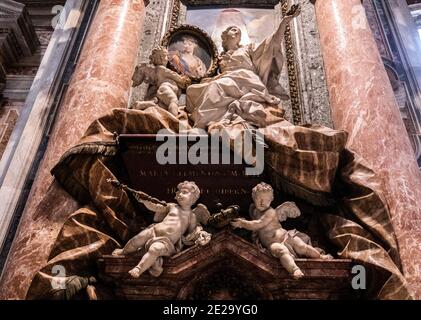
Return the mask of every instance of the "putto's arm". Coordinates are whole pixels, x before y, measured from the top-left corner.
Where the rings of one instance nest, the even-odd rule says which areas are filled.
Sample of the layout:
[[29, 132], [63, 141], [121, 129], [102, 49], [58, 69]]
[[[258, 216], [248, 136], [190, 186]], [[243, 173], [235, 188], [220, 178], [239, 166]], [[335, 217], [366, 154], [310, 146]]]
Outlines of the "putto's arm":
[[132, 87], [136, 87], [143, 83], [145, 79], [145, 75], [142, 65], [137, 65], [139, 66], [136, 66], [132, 79]]
[[198, 224], [198, 222], [195, 214], [193, 214], [192, 213], [191, 218], [189, 222], [188, 233], [190, 233], [194, 232]]
[[115, 188], [121, 189], [132, 195], [137, 201], [145, 205], [146, 208], [155, 213], [155, 222], [162, 221], [168, 211], [168, 204], [165, 202], [150, 196], [144, 192], [135, 190], [130, 188], [126, 185], [121, 183], [117, 180], [107, 179], [107, 182], [111, 183]]
[[271, 214], [266, 212], [263, 216], [258, 219], [249, 221], [244, 219], [238, 219], [234, 221], [231, 223], [234, 227], [238, 227], [246, 229], [251, 231], [255, 231], [259, 230], [269, 224], [273, 218]]
[[149, 210], [156, 213], [163, 213], [167, 211], [167, 206], [161, 205], [163, 204], [154, 203], [150, 201], [146, 200], [140, 200], [140, 202], [142, 202], [148, 210]]
[[256, 231], [266, 226], [270, 221], [271, 220], [269, 216], [267, 215], [265, 215], [259, 219], [250, 221], [245, 220], [243, 223], [243, 227], [248, 230], [252, 231]]
[[179, 75], [179, 74], [171, 70], [167, 69], [168, 71], [168, 78], [176, 82], [178, 86], [184, 89], [189, 85], [191, 84], [191, 83], [190, 79], [186, 76]]

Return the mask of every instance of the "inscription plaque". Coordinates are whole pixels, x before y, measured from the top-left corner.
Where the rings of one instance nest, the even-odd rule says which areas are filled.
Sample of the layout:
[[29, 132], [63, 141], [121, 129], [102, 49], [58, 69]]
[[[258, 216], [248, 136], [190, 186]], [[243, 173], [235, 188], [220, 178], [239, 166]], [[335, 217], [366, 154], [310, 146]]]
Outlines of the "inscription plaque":
[[[137, 190], [141, 190], [154, 197], [169, 202], [173, 202], [178, 183], [187, 180], [195, 181], [201, 190], [201, 196], [198, 202], [205, 204], [211, 212], [219, 212], [218, 202], [224, 207], [235, 204], [240, 206], [241, 212], [247, 213], [252, 200], [251, 195], [251, 189], [261, 181], [266, 181], [264, 174], [256, 176], [246, 175], [244, 170], [248, 167], [245, 163], [235, 164], [233, 152], [230, 152], [230, 164], [221, 164], [222, 155], [224, 148], [220, 140], [217, 149], [209, 143], [206, 149], [202, 146], [201, 151], [206, 151], [209, 160], [212, 156], [215, 160], [215, 152], [219, 152], [219, 163], [212, 164], [210, 160], [206, 163], [191, 164], [187, 158], [187, 153], [190, 147], [197, 142], [185, 140], [187, 148], [178, 144], [167, 148], [168, 154], [177, 155], [177, 164], [160, 164], [157, 159], [157, 149], [166, 142], [157, 141], [157, 135], [145, 134], [119, 135], [121, 154], [129, 176], [128, 186]], [[180, 164], [180, 158], [187, 159], [187, 164]], [[178, 138], [182, 135], [174, 135]]]

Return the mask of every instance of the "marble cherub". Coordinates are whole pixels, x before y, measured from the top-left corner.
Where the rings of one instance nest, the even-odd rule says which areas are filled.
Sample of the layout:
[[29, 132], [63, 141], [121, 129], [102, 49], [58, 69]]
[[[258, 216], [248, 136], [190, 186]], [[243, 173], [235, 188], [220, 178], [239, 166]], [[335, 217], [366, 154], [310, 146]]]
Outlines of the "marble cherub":
[[274, 256], [280, 259], [282, 266], [296, 279], [303, 278], [304, 274], [294, 261], [294, 257], [306, 257], [318, 259], [331, 259], [331, 256], [320, 253], [317, 249], [303, 241], [299, 235], [305, 235], [295, 230], [285, 230], [280, 223], [288, 218], [297, 218], [301, 213], [297, 206], [292, 202], [286, 202], [280, 205], [276, 208], [272, 208], [271, 204], [274, 198], [274, 193], [272, 188], [269, 184], [261, 183], [253, 188], [252, 195], [254, 203], [250, 207], [250, 216], [254, 219], [250, 221], [240, 218], [230, 222], [234, 228], [244, 228], [251, 231], [255, 231], [262, 245]]
[[182, 89], [184, 89], [190, 84], [190, 80], [187, 76], [183, 76], [167, 68], [168, 60], [168, 52], [166, 48], [162, 46], [157, 46], [152, 51], [150, 58], [150, 63], [143, 63], [137, 66], [132, 79], [133, 83], [132, 86], [134, 87], [138, 86], [144, 82], [154, 85], [157, 88], [155, 101], [140, 101], [136, 103], [135, 108], [143, 110], [149, 107], [159, 105], [175, 116], [179, 116], [179, 99]]
[[[192, 207], [200, 197], [200, 191], [198, 187], [194, 182], [185, 181], [178, 184], [175, 198], [177, 203], [167, 203], [158, 200], [138, 191], [137, 190], [135, 195], [137, 200], [145, 205], [145, 207], [155, 213], [154, 220], [156, 223], [149, 226], [127, 242], [124, 248], [114, 250], [112, 254], [116, 256], [123, 256], [137, 252], [138, 250], [145, 249], [146, 251], [140, 261], [129, 273], [132, 277], [137, 278], [148, 269], [153, 276], [159, 276], [162, 272], [162, 257], [174, 255], [183, 244], [193, 244], [206, 245], [210, 240], [212, 235], [203, 230], [201, 224], [207, 224], [210, 214], [206, 207], [202, 204], [198, 204], [194, 210]], [[113, 182], [118, 186], [131, 192], [135, 191], [126, 186]]]

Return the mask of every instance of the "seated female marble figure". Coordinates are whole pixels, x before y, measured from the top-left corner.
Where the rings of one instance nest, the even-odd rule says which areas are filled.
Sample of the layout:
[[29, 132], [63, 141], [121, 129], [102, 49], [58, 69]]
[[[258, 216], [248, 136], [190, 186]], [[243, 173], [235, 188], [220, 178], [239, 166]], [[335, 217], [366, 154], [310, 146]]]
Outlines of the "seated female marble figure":
[[187, 99], [187, 111], [191, 114], [196, 128], [210, 129], [216, 125], [222, 126], [243, 122], [259, 127], [267, 126], [267, 114], [265, 110], [269, 107], [279, 108], [280, 98], [285, 95], [285, 91], [281, 87], [278, 81], [284, 60], [281, 46], [286, 28], [290, 21], [300, 13], [299, 5], [293, 5], [275, 33], [257, 46], [253, 44], [245, 46], [240, 45], [241, 37], [241, 30], [235, 26], [228, 27], [222, 34], [222, 45], [224, 50], [220, 56], [220, 74], [213, 78], [204, 80], [199, 84], [189, 86], [186, 93]]

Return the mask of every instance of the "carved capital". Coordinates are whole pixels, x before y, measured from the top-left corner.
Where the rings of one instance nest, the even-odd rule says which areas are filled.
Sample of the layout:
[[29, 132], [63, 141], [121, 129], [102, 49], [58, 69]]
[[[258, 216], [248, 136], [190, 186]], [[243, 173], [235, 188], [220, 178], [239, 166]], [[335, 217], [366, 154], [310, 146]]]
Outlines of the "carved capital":
[[35, 53], [40, 44], [27, 9], [24, 5], [15, 1], [7, 0], [2, 0], [0, 3], [0, 23], [1, 27], [0, 36], [0, 51], [5, 58], [4, 65], [14, 64], [13, 62], [23, 56], [30, 56]]

